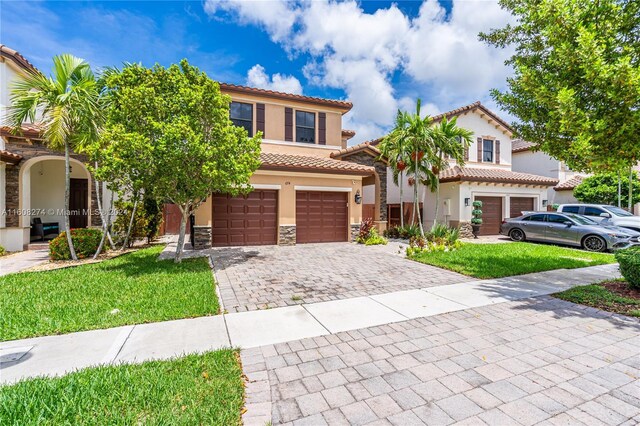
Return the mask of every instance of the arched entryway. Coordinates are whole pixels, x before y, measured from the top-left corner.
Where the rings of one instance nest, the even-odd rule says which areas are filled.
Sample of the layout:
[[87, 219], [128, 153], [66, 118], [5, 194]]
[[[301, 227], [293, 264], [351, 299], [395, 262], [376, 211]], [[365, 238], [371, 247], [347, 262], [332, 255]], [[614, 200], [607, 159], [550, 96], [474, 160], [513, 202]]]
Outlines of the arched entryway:
[[[36, 220], [50, 225], [51, 229], [57, 224], [61, 232], [64, 228], [64, 202], [65, 180], [64, 157], [51, 155], [32, 158], [21, 165], [19, 182], [20, 220], [20, 227], [29, 227]], [[70, 221], [71, 228], [84, 228], [92, 225], [91, 220], [91, 197], [92, 181], [90, 173], [82, 162], [70, 158], [71, 166]]]

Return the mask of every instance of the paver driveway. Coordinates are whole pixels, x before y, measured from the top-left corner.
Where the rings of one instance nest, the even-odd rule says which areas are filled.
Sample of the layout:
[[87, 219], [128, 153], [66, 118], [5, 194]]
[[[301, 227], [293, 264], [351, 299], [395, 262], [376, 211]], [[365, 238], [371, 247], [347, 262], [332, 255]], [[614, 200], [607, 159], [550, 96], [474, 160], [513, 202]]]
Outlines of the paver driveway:
[[475, 425], [562, 424], [572, 425], [615, 424], [635, 425], [640, 423], [640, 323], [636, 320], [621, 320], [599, 311], [544, 296], [524, 301], [503, 303], [425, 318], [247, 350], [242, 353], [243, 367], [250, 382], [247, 388], [247, 415], [243, 418], [246, 424], [264, 424], [264, 419], [251, 418], [253, 407], [271, 406], [273, 424], [287, 423], [317, 425], [359, 424], [442, 425], [458, 422]]
[[463, 275], [408, 260], [399, 254], [400, 244], [391, 242], [386, 246], [366, 246], [346, 243], [310, 244], [285, 247], [281, 246], [267, 246], [216, 248], [208, 250], [211, 255], [224, 307], [228, 312], [235, 312], [318, 302], [379, 294], [388, 292], [457, 283], [472, 280]]

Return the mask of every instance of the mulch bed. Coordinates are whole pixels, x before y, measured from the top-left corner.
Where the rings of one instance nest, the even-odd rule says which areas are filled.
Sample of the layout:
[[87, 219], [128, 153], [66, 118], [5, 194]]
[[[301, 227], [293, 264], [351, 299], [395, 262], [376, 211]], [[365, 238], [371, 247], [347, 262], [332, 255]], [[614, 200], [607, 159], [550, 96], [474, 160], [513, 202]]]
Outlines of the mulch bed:
[[610, 282], [605, 282], [598, 284], [604, 287], [608, 290], [620, 296], [635, 299], [640, 301], [640, 289], [633, 289], [629, 287], [627, 282], [623, 281], [612, 281]]

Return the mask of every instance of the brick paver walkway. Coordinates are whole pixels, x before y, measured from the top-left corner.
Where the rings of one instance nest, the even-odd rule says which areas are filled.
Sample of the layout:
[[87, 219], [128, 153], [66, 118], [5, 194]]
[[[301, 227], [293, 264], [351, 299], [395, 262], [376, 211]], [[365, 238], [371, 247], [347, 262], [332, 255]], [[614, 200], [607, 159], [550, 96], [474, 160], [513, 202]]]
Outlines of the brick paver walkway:
[[[265, 424], [264, 408], [271, 409], [273, 424], [292, 423], [298, 425], [379, 424], [408, 425], [461, 423], [479, 425], [584, 424], [635, 425], [640, 423], [640, 326], [638, 320], [619, 317], [545, 296], [524, 301], [504, 303], [354, 331], [246, 350], [242, 354], [244, 370], [248, 375], [246, 424]], [[262, 411], [262, 418], [250, 416]]]
[[207, 250], [211, 255], [224, 307], [228, 312], [235, 312], [319, 302], [448, 284], [472, 280], [459, 274], [408, 260], [399, 254], [400, 244], [391, 242], [386, 246], [365, 246], [347, 243], [307, 244], [289, 247], [275, 246], [234, 247]]

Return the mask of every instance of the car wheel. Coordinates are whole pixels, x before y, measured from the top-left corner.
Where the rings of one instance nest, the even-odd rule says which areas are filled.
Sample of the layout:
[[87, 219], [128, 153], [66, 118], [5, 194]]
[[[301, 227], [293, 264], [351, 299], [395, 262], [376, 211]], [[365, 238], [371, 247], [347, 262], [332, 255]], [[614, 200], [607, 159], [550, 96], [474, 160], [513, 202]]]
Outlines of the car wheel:
[[512, 241], [523, 241], [525, 240], [525, 236], [524, 232], [521, 229], [515, 228], [509, 232], [509, 237], [510, 237]]
[[601, 252], [606, 251], [607, 246], [605, 241], [603, 238], [596, 235], [589, 235], [583, 239], [582, 246], [585, 250], [593, 252]]

